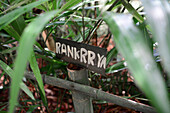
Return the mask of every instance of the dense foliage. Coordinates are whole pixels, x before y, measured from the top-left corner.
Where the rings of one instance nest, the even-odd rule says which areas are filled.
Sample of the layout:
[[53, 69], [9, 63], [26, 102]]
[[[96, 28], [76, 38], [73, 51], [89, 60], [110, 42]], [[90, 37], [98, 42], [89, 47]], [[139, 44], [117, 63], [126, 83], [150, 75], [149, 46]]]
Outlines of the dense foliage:
[[[0, 0], [0, 67], [1, 79], [0, 84], [2, 87], [0, 90], [3, 92], [10, 89], [10, 96], [8, 100], [2, 100], [6, 103], [0, 103], [0, 111], [8, 111], [11, 113], [15, 110], [21, 112], [24, 107], [23, 103], [27, 101], [35, 104], [29, 106], [25, 111], [32, 112], [40, 107], [44, 106], [45, 111], [49, 111], [49, 101], [46, 97], [47, 93], [45, 90], [43, 80], [40, 74], [46, 74], [46, 76], [54, 76], [60, 78], [67, 79], [67, 71], [66, 69], [67, 63], [60, 60], [55, 57], [55, 42], [56, 38], [63, 38], [108, 49], [106, 65], [107, 63], [106, 74], [107, 75], [103, 76], [93, 72], [89, 72], [90, 83], [92, 87], [100, 88], [104, 91], [121, 96], [125, 98], [129, 98], [137, 100], [146, 104], [150, 104], [156, 108], [157, 112], [164, 113], [170, 112], [169, 94], [170, 82], [170, 32], [170, 6], [168, 0], [139, 0], [104, 0], [100, 1], [96, 0], [24, 0]], [[26, 71], [33, 71], [37, 81], [37, 83], [29, 80], [23, 80], [25, 70]], [[20, 87], [24, 92], [28, 96], [25, 101], [22, 97], [23, 93], [20, 93]], [[64, 90], [64, 95], [67, 94], [69, 99], [70, 93], [71, 92]], [[61, 110], [61, 106], [54, 109], [54, 112]], [[30, 84], [35, 89], [31, 91]], [[34, 92], [38, 93], [40, 98], [37, 97]], [[99, 101], [104, 104], [108, 102]], [[59, 99], [63, 99], [62, 95]]]

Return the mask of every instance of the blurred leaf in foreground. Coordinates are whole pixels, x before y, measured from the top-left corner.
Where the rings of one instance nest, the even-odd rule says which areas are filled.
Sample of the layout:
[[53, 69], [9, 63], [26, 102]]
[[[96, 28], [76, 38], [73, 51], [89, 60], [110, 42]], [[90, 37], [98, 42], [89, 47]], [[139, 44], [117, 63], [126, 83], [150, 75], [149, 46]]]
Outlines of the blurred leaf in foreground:
[[[46, 24], [51, 19], [56, 15], [69, 8], [82, 1], [80, 0], [71, 0], [65, 4], [61, 9], [53, 11], [48, 12], [41, 15], [35, 19], [25, 28], [23, 33], [22, 34], [19, 47], [18, 50], [18, 54], [16, 58], [16, 60], [14, 66], [14, 75], [13, 79], [11, 83], [10, 98], [9, 113], [11, 113], [13, 112], [17, 102], [17, 99], [19, 91], [19, 84], [21, 83], [23, 75], [24, 75], [24, 70], [25, 72], [27, 62], [30, 56], [33, 49], [33, 46], [36, 41], [36, 38], [40, 33]], [[2, 19], [5, 19], [5, 17], [1, 18], [0, 19], [4, 21], [2, 23], [0, 20], [0, 25], [4, 23], [5, 24], [6, 24], [4, 20]], [[17, 13], [18, 15], [18, 12]]]
[[151, 101], [152, 104], [156, 107], [157, 111], [162, 113], [166, 113], [170, 112], [169, 102], [167, 94], [167, 92], [164, 81], [160, 72], [152, 56], [152, 52], [150, 51], [149, 47], [145, 42], [143, 35], [134, 25], [132, 19], [133, 18], [129, 15], [123, 15], [117, 14], [117, 15], [110, 12], [107, 12], [103, 14], [103, 18], [110, 28], [111, 31], [114, 36], [114, 40], [116, 44], [116, 46], [120, 52], [127, 61], [128, 68], [129, 68], [133, 75], [136, 83]]
[[[15, 105], [15, 104], [17, 101], [18, 94], [19, 90], [19, 87], [18, 87], [22, 79], [24, 72], [26, 68], [27, 61], [30, 55], [31, 55], [31, 51], [33, 50], [33, 46], [35, 42], [35, 40], [38, 35], [41, 31], [45, 25], [57, 12], [58, 11], [51, 11], [53, 12], [49, 12], [43, 15], [42, 15], [36, 19], [31, 23], [29, 25], [24, 31], [24, 32], [20, 41], [20, 45], [18, 49], [18, 53], [14, 66], [14, 75], [13, 79], [11, 83], [10, 101], [9, 113], [12, 113], [14, 109]], [[30, 38], [31, 37], [33, 38]]]
[[152, 30], [153, 36], [153, 37], [158, 43], [158, 47], [162, 60], [164, 67], [168, 73], [169, 79], [169, 83], [170, 81], [170, 48], [170, 6], [168, 2], [169, 1], [163, 0], [142, 0], [143, 6], [144, 4], [144, 9], [146, 12], [147, 16], [147, 20], [150, 24]]

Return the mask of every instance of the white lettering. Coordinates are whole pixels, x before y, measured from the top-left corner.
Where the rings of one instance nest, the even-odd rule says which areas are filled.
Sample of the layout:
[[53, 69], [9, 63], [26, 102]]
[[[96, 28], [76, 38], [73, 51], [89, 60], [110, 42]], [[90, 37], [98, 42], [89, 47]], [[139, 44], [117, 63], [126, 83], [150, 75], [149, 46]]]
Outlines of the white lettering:
[[80, 62], [82, 62], [86, 63], [87, 62], [86, 58], [87, 54], [87, 50], [85, 48], [81, 48], [80, 51]]
[[88, 64], [90, 64], [94, 66], [95, 53], [92, 51], [88, 51]]
[[67, 54], [66, 45], [64, 44], [62, 44], [61, 49], [61, 54], [65, 53], [66, 56]]
[[77, 51], [77, 49], [78, 48], [74, 47], [74, 57], [75, 61], [77, 59], [79, 59], [79, 52], [81, 51]]
[[101, 62], [100, 64], [100, 68], [102, 68], [102, 65], [105, 70], [106, 66], [106, 57], [104, 57]]
[[67, 47], [68, 57], [70, 57], [70, 54], [73, 59], [73, 48], [72, 46], [70, 50], [70, 46], [68, 44]]
[[58, 42], [56, 44], [56, 53], [60, 54], [60, 50], [61, 44], [62, 43]]
[[104, 55], [100, 56], [100, 54], [97, 54], [98, 58], [98, 63], [97, 67], [100, 67], [101, 63], [102, 58], [103, 60]]
[[90, 50], [88, 50], [85, 48], [80, 48], [80, 50], [75, 47], [62, 43], [58, 42], [56, 42], [56, 53], [59, 54], [64, 54], [69, 57], [75, 60], [78, 60], [83, 63], [86, 64], [93, 66], [95, 66], [97, 63], [97, 67], [100, 68], [104, 68], [105, 70], [106, 66], [106, 58], [105, 56], [98, 53], [96, 53]]

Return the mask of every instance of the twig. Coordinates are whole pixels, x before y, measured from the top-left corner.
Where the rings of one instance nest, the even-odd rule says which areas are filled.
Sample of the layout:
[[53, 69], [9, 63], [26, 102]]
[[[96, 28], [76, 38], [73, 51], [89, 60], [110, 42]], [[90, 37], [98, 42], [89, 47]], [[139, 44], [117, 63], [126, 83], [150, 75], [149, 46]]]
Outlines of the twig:
[[116, 0], [107, 10], [108, 11], [110, 11], [114, 8], [112, 7], [116, 7], [115, 6], [119, 1], [120, 0]]
[[[104, 20], [100, 19], [97, 21], [97, 24], [96, 22], [93, 28], [89, 33], [85, 41], [82, 41], [88, 44], [90, 40], [94, 34], [95, 30], [96, 31], [103, 21]], [[116, 0], [107, 10], [107, 11], [111, 11], [113, 8], [113, 7], [117, 6], [116, 5], [119, 1], [120, 0]], [[96, 29], [96, 27], [97, 27], [97, 28]]]
[[82, 0], [83, 5], [82, 6], [82, 18], [83, 30], [83, 43], [85, 40], [85, 29], [84, 18], [85, 14], [84, 5], [84, 0]]

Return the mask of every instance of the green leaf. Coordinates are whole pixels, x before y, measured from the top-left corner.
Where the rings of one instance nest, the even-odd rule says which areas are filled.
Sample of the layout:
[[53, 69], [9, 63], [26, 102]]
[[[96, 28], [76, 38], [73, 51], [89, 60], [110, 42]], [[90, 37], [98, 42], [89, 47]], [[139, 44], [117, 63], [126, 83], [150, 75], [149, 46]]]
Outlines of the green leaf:
[[11, 23], [12, 27], [16, 30], [14, 31], [18, 31], [16, 32], [21, 36], [22, 33], [26, 26], [25, 20], [24, 20], [23, 16], [21, 16], [19, 17]]
[[125, 64], [124, 66], [125, 61], [120, 61], [122, 62], [119, 62], [113, 65], [108, 68], [107, 67], [105, 71], [108, 75], [110, 73], [114, 73], [119, 71], [123, 69], [125, 69]]
[[27, 112], [28, 113], [33, 113], [36, 108], [42, 105], [33, 105], [31, 106], [30, 106]]
[[144, 10], [146, 11], [147, 16], [147, 20], [150, 24], [152, 31], [154, 40], [158, 42], [158, 48], [162, 59], [163, 65], [168, 73], [169, 79], [170, 81], [170, 59], [169, 61], [170, 55], [170, 22], [170, 8], [169, 4], [167, 0], [163, 0], [153, 1], [141, 0], [144, 2], [142, 2], [144, 6]]
[[148, 44], [151, 50], [152, 52], [153, 50], [153, 43], [152, 38], [151, 38], [149, 33], [147, 29], [147, 25], [146, 27], [145, 23], [141, 23], [143, 24], [139, 24], [139, 28], [142, 32], [143, 36], [144, 34], [145, 43]]
[[75, 5], [76, 5], [82, 1], [83, 0], [70, 0], [63, 6], [62, 6], [61, 10], [65, 10], [70, 8], [74, 6]]
[[121, 2], [123, 5], [129, 12], [130, 13], [141, 23], [145, 22], [144, 21], [143, 17], [140, 15], [139, 14], [127, 0], [121, 0]]
[[18, 48], [19, 47], [12, 47], [14, 48], [6, 49], [0, 52], [2, 54], [10, 53]]
[[56, 8], [59, 9], [60, 7], [60, 3], [61, 5], [62, 0], [57, 0], [56, 3], [57, 1], [56, 6]]
[[10, 3], [15, 4], [16, 4], [22, 0], [10, 0]]
[[18, 54], [16, 58], [16, 60], [14, 66], [14, 75], [13, 79], [11, 83], [10, 98], [9, 113], [12, 113], [14, 110], [15, 106], [17, 102], [17, 99], [19, 91], [19, 85], [21, 82], [24, 72], [26, 68], [26, 66], [28, 59], [30, 56], [33, 49], [33, 46], [35, 42], [36, 37], [37, 37], [44, 27], [47, 22], [56, 15], [60, 13], [66, 9], [70, 8], [71, 7], [77, 3], [81, 2], [81, 0], [71, 0], [65, 4], [59, 11], [51, 11], [43, 14], [38, 17], [28, 25], [28, 27], [24, 29], [18, 50]]
[[13, 37], [17, 40], [21, 39], [20, 38], [20, 36], [14, 29], [14, 28], [9, 25], [8, 25], [3, 28], [9, 35]]
[[[5, 72], [12, 78], [14, 77], [14, 72], [7, 64], [0, 60], [0, 65]], [[35, 99], [32, 93], [26, 85], [22, 82], [20, 83], [20, 87], [31, 99], [35, 100]]]
[[57, 2], [58, 0], [57, 1], [55, 0], [53, 2], [53, 9], [56, 9]]
[[169, 102], [167, 94], [167, 92], [164, 81], [160, 72], [155, 62], [151, 51], [150, 50], [143, 37], [143, 35], [133, 24], [132, 17], [129, 15], [114, 15], [113, 13], [107, 12], [103, 15], [103, 20], [107, 23], [111, 31], [114, 36], [114, 40], [116, 44], [116, 46], [127, 62], [128, 67], [132, 73], [133, 77], [134, 75], [135, 81], [136, 83], [151, 101], [151, 102], [156, 108], [158, 112], [163, 113], [167, 113], [170, 111]]
[[31, 57], [29, 59], [30, 64], [36, 79], [37, 80], [40, 91], [41, 92], [43, 97], [42, 96], [43, 100], [44, 105], [48, 105], [47, 102], [46, 98], [45, 93], [43, 82], [40, 72], [37, 62], [35, 56], [34, 52], [32, 51]]
[[116, 49], [116, 47], [112, 48], [107, 54], [107, 58], [106, 63], [107, 67], [109, 63], [113, 57], [117, 56], [117, 52], [118, 53]]
[[29, 11], [33, 8], [45, 2], [45, 1], [49, 1], [47, 0], [41, 0], [34, 2], [27, 5], [14, 10], [15, 11], [12, 11], [8, 13], [3, 16], [0, 17], [0, 30], [10, 23], [14, 20], [16, 19], [23, 14]]
[[10, 11], [18, 7], [19, 7], [24, 4], [28, 2], [30, 0], [25, 0], [23, 1], [19, 2], [21, 3], [14, 4], [13, 6], [7, 7], [9, 8], [5, 10], [1, 13], [0, 14], [0, 15], [5, 14]]
[[38, 35], [41, 31], [45, 25], [57, 12], [58, 11], [53, 11], [44, 14], [37, 18], [31, 23], [29, 25], [24, 31], [22, 37], [20, 41], [20, 44], [18, 49], [18, 53], [14, 66], [14, 75], [15, 75], [13, 79], [11, 84], [10, 101], [9, 113], [12, 113], [16, 104], [18, 95], [19, 87], [19, 85], [22, 79], [24, 72], [24, 71], [26, 68], [27, 61], [30, 55], [31, 55], [31, 51], [33, 50], [33, 45], [35, 42], [35, 40]]
[[6, 111], [1, 111], [1, 113], [9, 113]]
[[24, 83], [20, 83], [20, 87], [31, 99], [35, 100], [35, 99], [32, 93], [29, 89]]

